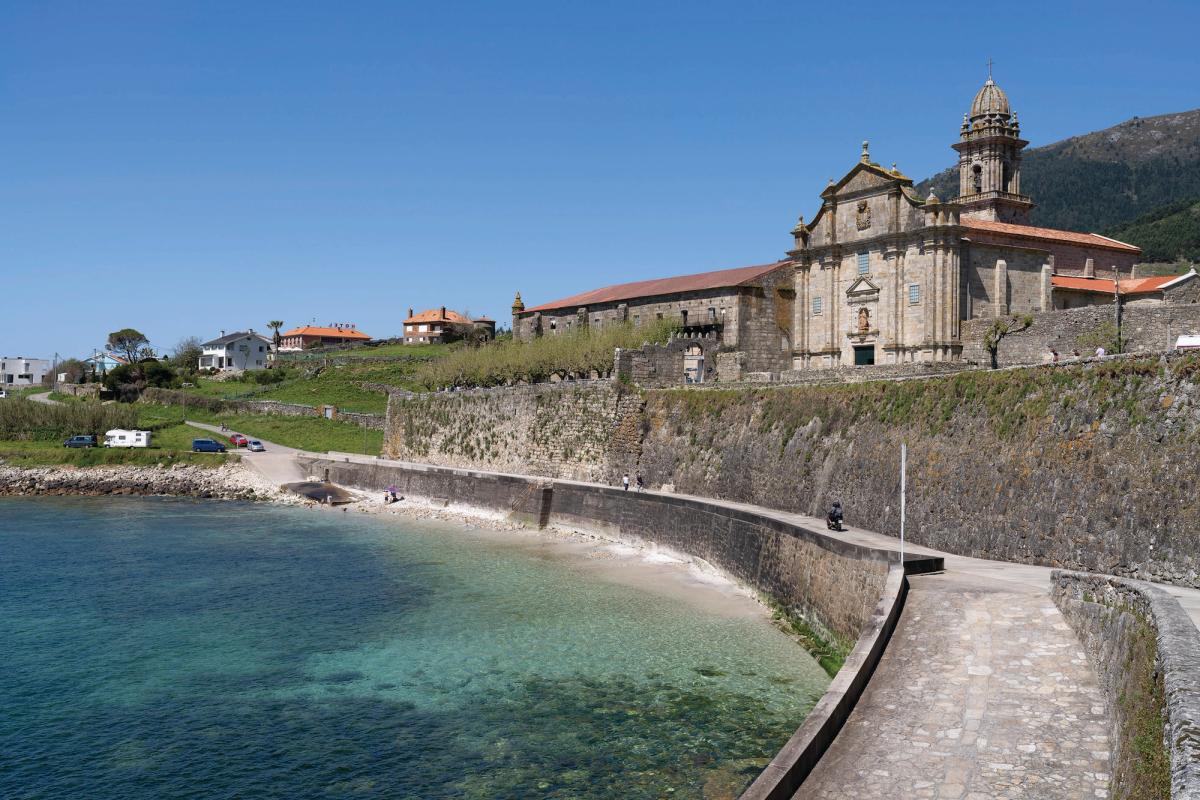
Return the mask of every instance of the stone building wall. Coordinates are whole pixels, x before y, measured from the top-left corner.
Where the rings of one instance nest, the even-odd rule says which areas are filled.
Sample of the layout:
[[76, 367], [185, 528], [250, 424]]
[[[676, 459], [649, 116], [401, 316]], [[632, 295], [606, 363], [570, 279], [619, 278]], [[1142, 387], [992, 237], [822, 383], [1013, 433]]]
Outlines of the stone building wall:
[[962, 312], [964, 318], [989, 318], [1009, 314], [1037, 312], [1049, 309], [1049, 276], [1045, 273], [1052, 266], [1049, 251], [970, 243], [963, 246], [963, 257], [969, 267], [964, 273], [968, 289], [966, 293], [967, 303]]
[[728, 349], [745, 353], [745, 369], [750, 372], [777, 372], [791, 367], [794, 337], [795, 301], [794, 270], [788, 266], [764, 278], [760, 287], [743, 291], [739, 298], [737, 337], [725, 337], [723, 344]]
[[[1032, 324], [1028, 327], [1006, 335], [1000, 340], [997, 350], [997, 366], [1045, 363], [1049, 358], [1051, 349], [1057, 351], [1062, 359], [1070, 357], [1076, 349], [1084, 358], [1093, 354], [1094, 346], [1089, 350], [1080, 343], [1081, 337], [1092, 337], [1110, 326], [1115, 328], [1115, 308], [1110, 304], [1032, 314]], [[1200, 305], [1160, 304], [1156, 305], [1131, 305], [1123, 307], [1121, 330], [1126, 352], [1162, 352], [1171, 350], [1178, 336], [1187, 334], [1200, 335]], [[983, 343], [994, 319], [965, 320], [962, 329], [963, 361], [987, 366], [991, 364], [991, 355]], [[1022, 324], [1019, 320], [1014, 328], [1020, 328]]]
[[615, 373], [618, 379], [627, 380], [643, 388], [662, 388], [681, 385], [684, 381], [685, 353], [697, 347], [703, 355], [703, 383], [715, 382], [720, 379], [718, 372], [718, 354], [721, 344], [715, 333], [707, 336], [678, 336], [663, 344], [646, 344], [638, 349], [618, 349], [615, 359]]
[[636, 469], [640, 436], [641, 394], [612, 381], [585, 381], [415, 395], [392, 395], [389, 399], [383, 451], [384, 457], [455, 467], [473, 467], [556, 478], [614, 482], [626, 471]]
[[552, 335], [578, 330], [581, 326], [596, 328], [629, 322], [637, 326], [651, 324], [660, 319], [684, 322], [686, 312], [686, 325], [720, 325], [728, 333], [730, 345], [735, 345], [739, 318], [738, 291], [735, 287], [698, 292], [686, 292], [576, 308], [566, 308], [520, 314], [514, 324], [514, 334], [518, 340], [529, 340], [538, 335]]

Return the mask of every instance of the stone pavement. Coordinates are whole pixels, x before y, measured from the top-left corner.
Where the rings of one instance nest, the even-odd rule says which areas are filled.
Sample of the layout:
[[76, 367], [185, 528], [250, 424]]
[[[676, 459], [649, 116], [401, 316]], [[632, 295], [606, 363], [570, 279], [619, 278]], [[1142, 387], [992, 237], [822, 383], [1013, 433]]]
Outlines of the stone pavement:
[[796, 795], [796, 799], [903, 798], [959, 798], [963, 800], [1091, 798], [1108, 797], [1108, 742], [1105, 700], [1081, 646], [1046, 592], [999, 581], [949, 574], [911, 577], [911, 590], [897, 630], [867, 690], [834, 743]]

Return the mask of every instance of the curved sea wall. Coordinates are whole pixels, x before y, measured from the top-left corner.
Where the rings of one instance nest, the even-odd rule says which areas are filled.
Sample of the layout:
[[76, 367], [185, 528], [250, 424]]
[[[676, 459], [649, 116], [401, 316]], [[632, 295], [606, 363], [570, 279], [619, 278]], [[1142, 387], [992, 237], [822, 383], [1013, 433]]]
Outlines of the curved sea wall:
[[381, 493], [392, 484], [402, 493], [506, 514], [537, 527], [553, 526], [587, 532], [614, 539], [652, 543], [708, 562], [794, 616], [799, 617], [822, 636], [842, 644], [850, 653], [827, 693], [787, 745], [744, 796], [757, 799], [789, 797], [834, 738], [867, 684], [899, 617], [907, 585], [903, 574], [941, 570], [941, 559], [909, 555], [901, 568], [896, 552], [858, 545], [791, 522], [784, 514], [701, 498], [631, 491], [571, 481], [553, 481], [524, 476], [382, 461], [372, 462], [324, 459], [301, 460], [306, 471], [336, 483]]
[[1200, 679], [1195, 666], [1200, 663], [1200, 633], [1177, 601], [1164, 590], [1142, 582], [1089, 574], [1054, 571], [1052, 597], [1083, 644], [1109, 700], [1111, 732], [1110, 766], [1113, 798], [1170, 796], [1174, 800], [1200, 800]]

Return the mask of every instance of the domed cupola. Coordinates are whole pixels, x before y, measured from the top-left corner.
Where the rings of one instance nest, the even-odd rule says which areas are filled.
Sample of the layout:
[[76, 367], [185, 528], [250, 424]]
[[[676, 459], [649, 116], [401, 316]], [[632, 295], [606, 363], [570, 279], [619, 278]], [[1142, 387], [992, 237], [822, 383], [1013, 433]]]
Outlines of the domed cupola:
[[970, 116], [971, 121], [984, 117], [1002, 117], [1007, 118], [1011, 116], [1011, 107], [1006, 94], [989, 76], [986, 82], [976, 95], [971, 107]]

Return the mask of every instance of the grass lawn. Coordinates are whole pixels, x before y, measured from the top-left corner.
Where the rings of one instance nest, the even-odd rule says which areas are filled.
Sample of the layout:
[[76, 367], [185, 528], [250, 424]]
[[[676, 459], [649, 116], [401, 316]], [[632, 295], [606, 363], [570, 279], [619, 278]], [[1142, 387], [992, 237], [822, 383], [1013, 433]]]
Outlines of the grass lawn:
[[224, 454], [190, 453], [191, 439], [207, 435], [198, 429], [180, 424], [153, 433], [151, 448], [91, 448], [69, 449], [54, 441], [0, 441], [0, 458], [8, 465], [25, 467], [66, 465], [85, 466], [110, 465], [154, 465], [162, 463], [182, 463], [210, 467], [215, 467], [225, 463], [228, 457]]
[[[315, 417], [290, 417], [274, 415], [231, 415], [221, 415], [218, 419], [230, 428], [230, 433], [236, 432], [289, 447], [319, 452], [334, 451], [375, 455], [381, 452], [383, 437], [382, 431], [369, 430], [356, 425]], [[208, 434], [217, 439], [220, 434]]]
[[[156, 431], [173, 426], [197, 431], [187, 436], [214, 438], [227, 442], [229, 434], [236, 432], [295, 448], [320, 452], [335, 451], [376, 455], [382, 450], [382, 432], [364, 429], [356, 425], [315, 417], [292, 417], [273, 415], [214, 414], [202, 409], [189, 407], [186, 411], [186, 419], [217, 425], [224, 423], [231, 429], [224, 435], [190, 428], [183, 425], [185, 411], [181, 407], [139, 403], [139, 422], [143, 427]], [[190, 437], [186, 444], [190, 448]]]

